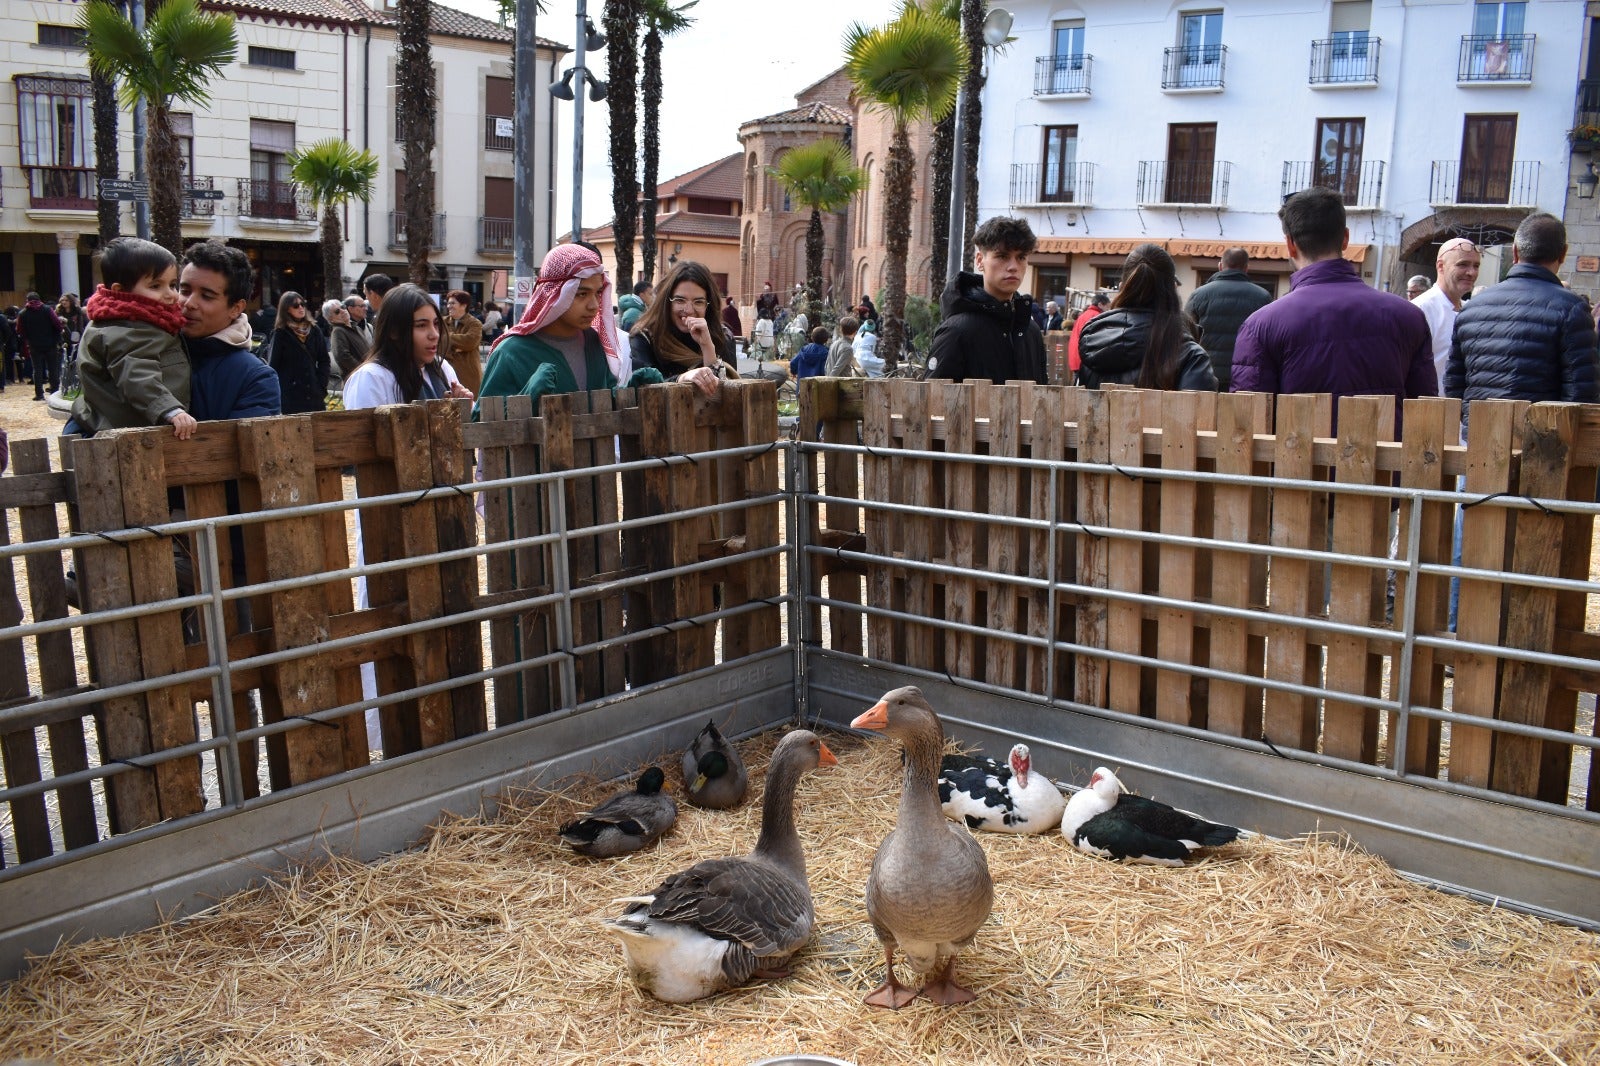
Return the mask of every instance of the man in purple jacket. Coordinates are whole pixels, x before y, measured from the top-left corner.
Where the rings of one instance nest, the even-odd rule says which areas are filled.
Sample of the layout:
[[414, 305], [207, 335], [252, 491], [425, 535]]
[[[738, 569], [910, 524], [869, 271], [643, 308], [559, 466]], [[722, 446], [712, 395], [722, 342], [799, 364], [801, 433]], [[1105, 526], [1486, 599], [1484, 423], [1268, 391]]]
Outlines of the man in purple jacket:
[[1251, 314], [1241, 326], [1233, 356], [1231, 392], [1332, 393], [1336, 428], [1338, 399], [1347, 395], [1394, 394], [1397, 424], [1404, 398], [1439, 394], [1428, 325], [1423, 313], [1400, 296], [1375, 290], [1363, 283], [1354, 264], [1341, 256], [1349, 241], [1344, 205], [1336, 191], [1316, 187], [1291, 196], [1279, 211], [1289, 257], [1296, 267], [1289, 294]]

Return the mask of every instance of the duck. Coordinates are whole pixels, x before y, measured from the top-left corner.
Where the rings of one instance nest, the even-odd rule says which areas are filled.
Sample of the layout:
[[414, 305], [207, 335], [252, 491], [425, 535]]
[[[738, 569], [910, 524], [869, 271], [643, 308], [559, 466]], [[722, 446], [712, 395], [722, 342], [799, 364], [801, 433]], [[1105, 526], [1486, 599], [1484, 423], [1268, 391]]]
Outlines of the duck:
[[595, 858], [610, 858], [638, 851], [656, 841], [676, 824], [677, 806], [670, 794], [664, 792], [665, 774], [658, 766], [650, 766], [640, 774], [633, 788], [610, 797], [591, 810], [559, 827], [559, 836], [577, 852]]
[[735, 748], [722, 735], [713, 721], [708, 721], [682, 756], [682, 770], [686, 788], [685, 795], [689, 802], [702, 808], [723, 810], [735, 807], [744, 801], [748, 787], [748, 776], [745, 764]]
[[[852, 727], [882, 732], [904, 747], [905, 766], [896, 824], [877, 849], [868, 877], [865, 894], [868, 917], [885, 951], [886, 980], [864, 998], [868, 1005], [898, 1010], [920, 994], [945, 1007], [971, 1001], [976, 994], [955, 982], [956, 959], [990, 915], [993, 901], [993, 884], [983, 848], [965, 827], [946, 820], [942, 811], [937, 783], [945, 738], [940, 720], [919, 688], [910, 685], [890, 691], [851, 723]], [[925, 978], [919, 992], [897, 981], [894, 967], [897, 950], [912, 970]]]
[[1048, 832], [1059, 825], [1067, 801], [1059, 789], [1046, 775], [1032, 771], [1030, 750], [1026, 744], [1018, 743], [1012, 747], [1005, 766], [985, 756], [965, 754], [945, 754], [942, 760], [938, 786], [943, 813], [950, 819], [964, 822], [968, 829], [1017, 834], [1035, 834]]
[[1234, 841], [1241, 833], [1237, 827], [1204, 821], [1158, 801], [1130, 794], [1111, 770], [1102, 766], [1094, 770], [1088, 785], [1069, 799], [1061, 823], [1061, 832], [1080, 852], [1117, 861], [1179, 867], [1200, 848], [1218, 847]]
[[638, 988], [665, 1002], [688, 1003], [755, 979], [777, 979], [788, 975], [787, 961], [809, 940], [816, 922], [803, 849], [794, 818], [795, 790], [803, 773], [838, 762], [816, 733], [795, 729], [778, 742], [766, 778], [760, 834], [749, 855], [705, 860], [673, 874], [648, 893], [617, 900], [630, 905], [621, 916], [604, 920], [603, 927], [621, 941], [631, 978]]

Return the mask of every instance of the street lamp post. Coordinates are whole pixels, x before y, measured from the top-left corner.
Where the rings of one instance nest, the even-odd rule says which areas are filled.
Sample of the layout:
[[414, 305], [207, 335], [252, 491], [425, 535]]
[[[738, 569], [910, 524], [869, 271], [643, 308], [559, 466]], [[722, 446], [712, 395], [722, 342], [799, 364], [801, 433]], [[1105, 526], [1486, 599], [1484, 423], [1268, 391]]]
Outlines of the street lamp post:
[[536, 246], [534, 195], [537, 184], [535, 169], [535, 139], [533, 135], [537, 127], [535, 88], [538, 63], [536, 28], [537, 0], [516, 0], [516, 29], [514, 51], [514, 146], [513, 265], [511, 290], [512, 304], [511, 322], [519, 321], [524, 305], [518, 299], [516, 279], [531, 279], [535, 271], [534, 253]]
[[[965, 230], [964, 204], [966, 179], [965, 166], [963, 113], [966, 97], [965, 79], [963, 79], [955, 107], [955, 119], [952, 132], [953, 150], [952, 154], [953, 166], [947, 248], [946, 278], [953, 280], [960, 271], [973, 265], [964, 262]], [[1002, 8], [991, 8], [984, 20], [983, 37], [986, 48], [994, 48], [1006, 42], [1014, 17]]]
[[[575, 242], [582, 237], [581, 221], [583, 176], [584, 82], [588, 81], [588, 98], [596, 103], [606, 98], [607, 83], [594, 76], [585, 65], [586, 52], [604, 47], [606, 40], [589, 21], [586, 14], [586, 0], [578, 0], [576, 14], [576, 44], [574, 50], [574, 66], [566, 71], [561, 81], [550, 86], [550, 93], [557, 98], [574, 101], [574, 129], [571, 222], [571, 240]], [[573, 84], [575, 75], [577, 84], [575, 89]]]

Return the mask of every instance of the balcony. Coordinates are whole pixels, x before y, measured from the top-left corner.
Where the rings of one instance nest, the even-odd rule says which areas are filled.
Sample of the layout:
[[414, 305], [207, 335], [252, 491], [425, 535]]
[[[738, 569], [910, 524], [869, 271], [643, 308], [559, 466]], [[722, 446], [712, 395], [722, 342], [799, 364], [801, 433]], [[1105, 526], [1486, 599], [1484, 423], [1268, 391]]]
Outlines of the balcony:
[[291, 182], [238, 179], [239, 206], [241, 215], [248, 218], [303, 222], [312, 222], [316, 217], [308, 198], [298, 186]]
[[190, 195], [194, 190], [210, 191], [215, 188], [212, 177], [196, 177], [184, 181], [184, 195], [180, 201], [180, 219], [187, 220], [210, 219], [214, 217], [216, 212], [216, 199], [209, 197], [197, 197]]
[[30, 208], [46, 210], [70, 210], [97, 211], [97, 188], [96, 175], [93, 168], [29, 166], [24, 168], [29, 186]]
[[1312, 161], [1284, 161], [1281, 193], [1284, 198], [1315, 186], [1329, 188], [1339, 193], [1346, 208], [1355, 211], [1376, 210], [1380, 205], [1386, 165], [1383, 161], [1365, 160], [1357, 167], [1348, 166], [1338, 172]]
[[1152, 160], [1139, 162], [1137, 193], [1137, 204], [1144, 206], [1192, 206], [1225, 207], [1227, 202], [1232, 163], [1223, 161], [1205, 162]]
[[511, 116], [497, 115], [485, 115], [484, 146], [485, 150], [510, 151], [514, 150], [514, 120]]
[[478, 250], [481, 254], [492, 255], [512, 255], [515, 247], [514, 224], [513, 219], [480, 216], [478, 220], [479, 226]]
[[1498, 36], [1465, 35], [1461, 37], [1457, 78], [1458, 85], [1531, 85], [1536, 35], [1531, 34]]
[[1337, 38], [1311, 41], [1309, 84], [1313, 87], [1332, 88], [1357, 88], [1377, 86], [1381, 38], [1365, 38]]
[[1215, 92], [1223, 90], [1227, 49], [1221, 45], [1168, 46], [1164, 53], [1162, 89], [1169, 92]]
[[1429, 203], [1436, 208], [1455, 206], [1505, 206], [1531, 209], [1538, 205], [1538, 189], [1540, 174], [1540, 160], [1513, 161], [1508, 168], [1475, 166], [1463, 169], [1459, 160], [1433, 161]]
[[1574, 126], [1583, 125], [1593, 125], [1600, 126], [1600, 80], [1585, 80], [1580, 82], [1575, 105]]
[[1066, 204], [1088, 207], [1092, 202], [1093, 163], [1079, 163], [1065, 164], [1012, 164], [1009, 202], [1012, 207]]
[[1088, 97], [1091, 92], [1090, 84], [1093, 56], [1084, 54], [1042, 56], [1036, 58], [1033, 95], [1041, 96]]
[[[407, 226], [408, 220], [407, 213], [403, 211], [390, 211], [389, 216], [389, 249], [394, 250], [402, 250], [407, 248]], [[444, 250], [446, 238], [446, 216], [440, 213], [433, 216], [433, 238], [431, 244], [431, 250]]]

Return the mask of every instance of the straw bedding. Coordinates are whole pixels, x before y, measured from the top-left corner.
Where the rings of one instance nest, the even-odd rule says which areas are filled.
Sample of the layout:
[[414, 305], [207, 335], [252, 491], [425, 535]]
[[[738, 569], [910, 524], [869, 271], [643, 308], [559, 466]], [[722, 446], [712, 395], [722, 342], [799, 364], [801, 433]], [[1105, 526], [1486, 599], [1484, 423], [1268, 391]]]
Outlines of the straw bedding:
[[881, 980], [882, 953], [865, 919], [860, 895], [875, 846], [894, 821], [901, 765], [893, 744], [829, 735], [841, 765], [806, 776], [799, 789], [799, 819], [817, 902], [818, 932], [788, 979], [677, 1007], [654, 1002], [627, 983], [620, 950], [595, 921], [620, 909], [613, 902], [702, 857], [748, 851], [759, 827], [759, 784], [776, 736], [746, 742], [755, 796], [732, 813], [682, 809], [678, 826], [655, 848], [615, 861], [580, 860], [556, 842], [554, 827], [616, 786], [582, 780], [560, 791], [512, 792], [494, 818], [445, 821], [416, 850], [370, 865], [328, 857], [176, 924], [58, 950], [0, 993], [0, 1056], [39, 1056], [65, 1063], [341, 1063], [736, 1064], [802, 1050], [868, 1065], [911, 1063], [1593, 1063], [1600, 1059], [1600, 941], [1595, 936], [1424, 889], [1339, 840], [1242, 841], [1185, 870], [1121, 866], [1075, 853], [1061, 837], [982, 836], [996, 880], [996, 910], [959, 969], [979, 1000], [948, 1010], [919, 999], [898, 1014], [865, 1007], [861, 997]]

